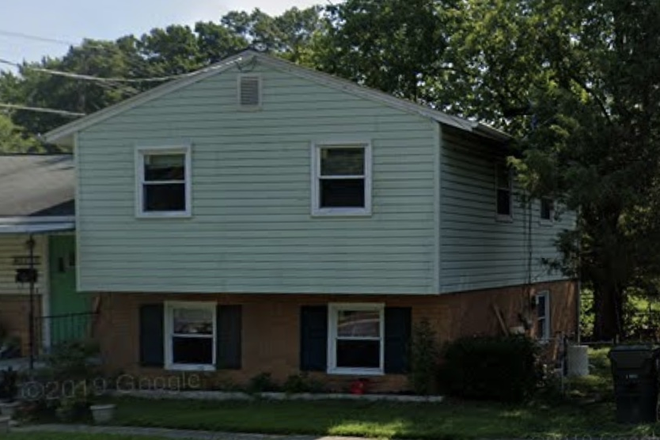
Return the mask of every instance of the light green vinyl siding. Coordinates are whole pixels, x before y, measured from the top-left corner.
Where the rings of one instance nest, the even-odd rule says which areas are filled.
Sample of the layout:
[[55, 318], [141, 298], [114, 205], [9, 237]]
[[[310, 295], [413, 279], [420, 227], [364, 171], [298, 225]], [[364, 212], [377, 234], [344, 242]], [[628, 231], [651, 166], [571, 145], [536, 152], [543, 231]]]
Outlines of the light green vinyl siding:
[[[505, 154], [503, 147], [443, 126], [441, 165], [441, 196], [440, 219], [441, 266], [440, 271], [441, 293], [519, 285], [530, 281], [537, 282], [565, 279], [560, 273], [550, 273], [547, 266], [541, 263], [541, 258], [555, 258], [557, 253], [554, 241], [561, 230], [574, 227], [574, 213], [567, 213], [552, 225], [540, 224], [540, 201], [534, 201], [531, 208], [531, 243], [529, 239], [529, 211], [522, 207], [519, 198], [513, 198], [513, 220], [509, 222], [496, 221], [496, 199], [495, 162], [504, 160]], [[531, 248], [531, 272], [527, 267]], [[513, 192], [520, 194], [517, 184]]]
[[[254, 71], [263, 77], [263, 111], [241, 112], [236, 110], [236, 69], [203, 80], [101, 122], [78, 134], [78, 224], [81, 291], [281, 293], [434, 294], [433, 273], [437, 258], [434, 200], [434, 122], [293, 75], [258, 65]], [[312, 141], [371, 141], [373, 158], [373, 215], [369, 217], [311, 217], [310, 161]], [[179, 143], [192, 143], [192, 219], [148, 219], [135, 217], [135, 145], [175, 145]]]

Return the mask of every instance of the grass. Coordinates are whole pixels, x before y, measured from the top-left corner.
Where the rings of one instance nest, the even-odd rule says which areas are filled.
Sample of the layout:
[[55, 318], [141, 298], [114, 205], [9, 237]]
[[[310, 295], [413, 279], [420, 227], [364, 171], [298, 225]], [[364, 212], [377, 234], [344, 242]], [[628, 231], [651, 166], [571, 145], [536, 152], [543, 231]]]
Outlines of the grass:
[[520, 438], [533, 436], [562, 437], [572, 435], [621, 434], [650, 435], [656, 426], [638, 426], [631, 428], [614, 424], [614, 407], [610, 402], [582, 406], [539, 404], [511, 406], [501, 404], [449, 401], [438, 404], [422, 404], [344, 401], [320, 401], [316, 402], [284, 401], [220, 402], [171, 400], [149, 401], [133, 398], [115, 399], [118, 405], [115, 425], [138, 426], [279, 434], [345, 435], [378, 438], [440, 439], [445, 438]]
[[591, 349], [589, 353], [589, 359], [591, 367], [589, 376], [569, 379], [567, 386], [568, 395], [572, 397], [589, 399], [587, 398], [592, 398], [598, 400], [612, 400], [613, 396], [612, 392], [613, 386], [609, 360], [607, 356], [610, 348], [601, 348], [597, 349]]
[[[590, 361], [593, 367], [591, 376], [571, 380], [566, 383], [567, 396], [558, 397], [548, 393], [535, 402], [523, 405], [511, 405], [489, 402], [471, 402], [451, 400], [436, 404], [425, 404], [354, 401], [270, 401], [264, 400], [223, 402], [179, 400], [155, 400], [126, 397], [108, 399], [117, 405], [115, 425], [201, 430], [278, 434], [342, 435], [378, 438], [442, 439], [504, 438], [558, 438], [574, 436], [650, 436], [660, 432], [660, 423], [634, 426], [616, 424], [609, 361], [607, 357], [608, 348], [590, 351]], [[79, 440], [76, 436], [66, 440]]]

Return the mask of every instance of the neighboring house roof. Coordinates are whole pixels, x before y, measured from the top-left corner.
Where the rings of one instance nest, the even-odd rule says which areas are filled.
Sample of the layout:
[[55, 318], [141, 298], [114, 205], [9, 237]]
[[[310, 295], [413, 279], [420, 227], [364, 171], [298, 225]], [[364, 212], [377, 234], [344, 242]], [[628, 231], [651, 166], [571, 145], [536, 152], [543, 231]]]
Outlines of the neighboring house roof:
[[0, 223], [7, 223], [7, 217], [19, 218], [32, 217], [74, 217], [74, 162], [71, 154], [17, 154], [15, 155], [0, 155]]
[[221, 62], [184, 76], [180, 79], [170, 82], [53, 130], [45, 134], [45, 140], [50, 143], [64, 145], [73, 145], [73, 138], [75, 133], [130, 109], [227, 70], [237, 64], [250, 62], [254, 60], [277, 69], [283, 70], [300, 77], [338, 89], [411, 113], [472, 133], [502, 141], [511, 139], [506, 133], [484, 124], [453, 116], [407, 100], [397, 98], [383, 92], [361, 86], [353, 82], [298, 65], [281, 59], [250, 50], [246, 50]]

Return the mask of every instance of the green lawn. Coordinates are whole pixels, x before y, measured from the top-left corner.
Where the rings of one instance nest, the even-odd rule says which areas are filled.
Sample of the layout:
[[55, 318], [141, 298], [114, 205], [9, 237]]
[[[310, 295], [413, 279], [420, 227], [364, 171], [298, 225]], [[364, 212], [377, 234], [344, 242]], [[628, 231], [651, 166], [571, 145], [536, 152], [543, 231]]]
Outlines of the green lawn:
[[[660, 424], [631, 426], [615, 424], [611, 377], [607, 349], [591, 350], [590, 359], [593, 368], [590, 376], [569, 381], [566, 385], [567, 396], [559, 397], [551, 393], [543, 396], [533, 403], [515, 406], [489, 402], [470, 402], [451, 400], [436, 404], [421, 404], [353, 401], [269, 401], [265, 400], [224, 402], [177, 400], [157, 400], [122, 397], [108, 400], [117, 404], [116, 425], [128, 426], [276, 434], [345, 435], [380, 438], [443, 439], [504, 438], [591, 436], [649, 436], [660, 431]], [[28, 439], [55, 438], [61, 437], [15, 437]], [[66, 435], [67, 440], [79, 439]], [[106, 439], [98, 436], [89, 438]]]
[[519, 438], [531, 436], [546, 436], [559, 437], [572, 435], [619, 434], [647, 435], [653, 431], [654, 426], [639, 426], [632, 428], [618, 425], [613, 422], [614, 409], [611, 403], [600, 403], [583, 406], [567, 405], [546, 405], [510, 406], [492, 403], [456, 402], [448, 401], [438, 404], [398, 404], [379, 402], [333, 401], [303, 402], [286, 401], [282, 402], [267, 401], [239, 402], [174, 401], [170, 400], [155, 401], [130, 398], [115, 399], [118, 406], [116, 424], [128, 426], [166, 427], [171, 428], [282, 434], [345, 435], [385, 438]]
[[2, 435], [2, 440], [165, 440], [167, 439], [145, 436], [123, 436], [107, 434], [95, 434], [73, 433], [61, 433], [39, 432], [32, 432], [28, 433], [13, 433], [6, 435]]

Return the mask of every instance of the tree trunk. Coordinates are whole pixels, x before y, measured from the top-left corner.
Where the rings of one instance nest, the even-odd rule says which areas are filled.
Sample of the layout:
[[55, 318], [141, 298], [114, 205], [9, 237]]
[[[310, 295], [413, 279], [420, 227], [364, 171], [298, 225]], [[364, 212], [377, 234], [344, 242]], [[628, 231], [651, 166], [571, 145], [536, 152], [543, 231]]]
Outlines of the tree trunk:
[[614, 286], [605, 284], [595, 286], [594, 296], [594, 310], [595, 316], [593, 337], [597, 341], [602, 341], [611, 340], [617, 337], [623, 337], [623, 294]]

